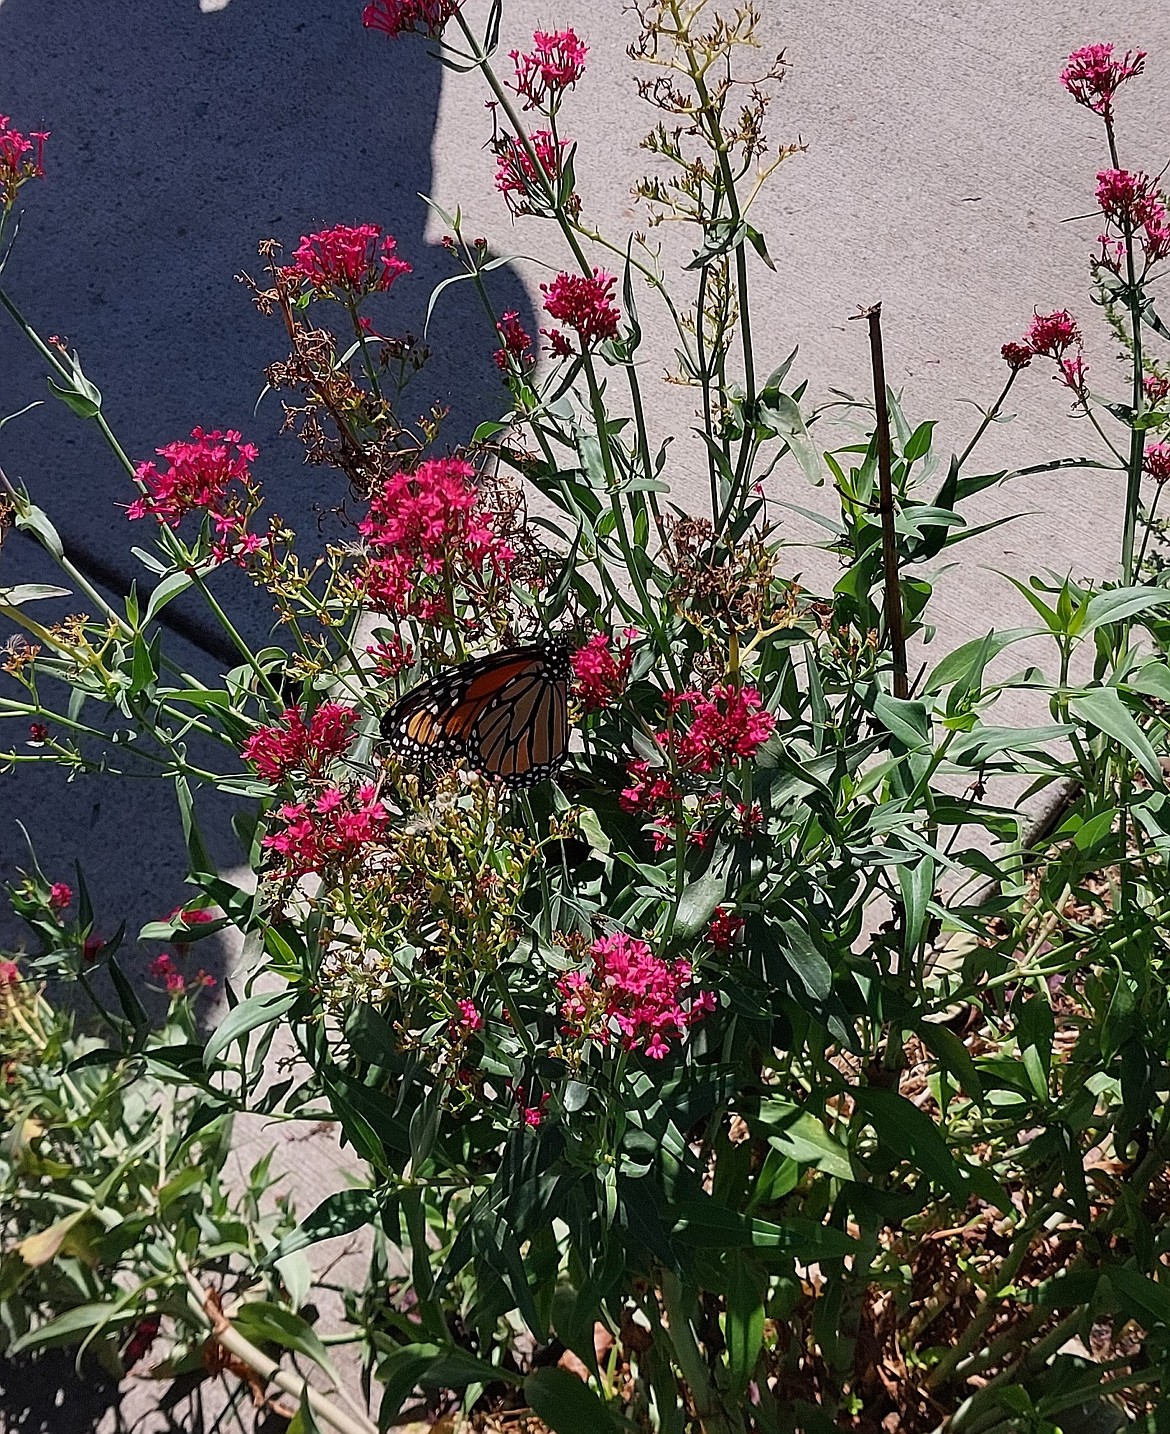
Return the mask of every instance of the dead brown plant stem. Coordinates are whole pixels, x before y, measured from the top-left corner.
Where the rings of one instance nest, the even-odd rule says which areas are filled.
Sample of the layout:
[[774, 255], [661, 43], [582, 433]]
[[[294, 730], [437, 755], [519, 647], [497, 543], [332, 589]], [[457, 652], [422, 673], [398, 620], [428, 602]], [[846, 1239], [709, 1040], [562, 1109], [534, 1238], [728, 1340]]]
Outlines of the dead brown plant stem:
[[907, 699], [909, 693], [904, 624], [895, 536], [889, 413], [887, 402], [881, 322], [881, 302], [865, 310], [869, 332], [874, 391], [879, 485], [879, 502], [884, 580], [884, 609], [887, 635], [892, 655], [894, 696]]

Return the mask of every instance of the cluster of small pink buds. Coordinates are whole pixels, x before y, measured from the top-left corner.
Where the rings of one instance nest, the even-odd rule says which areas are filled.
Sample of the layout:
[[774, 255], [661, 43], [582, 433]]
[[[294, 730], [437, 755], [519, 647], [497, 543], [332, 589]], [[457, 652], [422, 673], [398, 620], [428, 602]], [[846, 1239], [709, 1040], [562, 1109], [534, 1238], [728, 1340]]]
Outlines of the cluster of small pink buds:
[[522, 369], [532, 362], [531, 346], [533, 341], [520, 322], [518, 311], [509, 311], [504, 313], [496, 326], [502, 345], [494, 354], [494, 360], [498, 368], [506, 372], [516, 365]]
[[497, 159], [496, 186], [514, 217], [525, 214], [548, 214], [551, 198], [561, 178], [564, 151], [568, 148], [568, 140], [557, 140], [550, 131], [540, 130], [529, 135], [527, 148], [518, 137], [504, 136], [494, 144]]
[[1170, 480], [1170, 443], [1162, 442], [1147, 446], [1144, 453], [1143, 464], [1144, 470], [1160, 486]]
[[429, 621], [446, 612], [453, 585], [460, 581], [481, 582], [486, 575], [499, 580], [506, 579], [515, 552], [495, 534], [495, 516], [481, 505], [472, 464], [453, 457], [426, 460], [412, 470], [402, 470], [387, 478], [372, 499], [367, 516], [358, 524], [369, 554], [356, 580], [372, 607], [396, 617], [415, 616]]
[[1077, 103], [1106, 118], [1111, 116], [1113, 99], [1120, 85], [1143, 71], [1146, 51], [1126, 51], [1123, 57], [1115, 57], [1112, 43], [1086, 45], [1070, 54], [1061, 76], [1061, 82]]
[[1013, 373], [1027, 366], [1033, 357], [1049, 357], [1057, 364], [1055, 378], [1071, 390], [1082, 404], [1087, 400], [1087, 366], [1083, 357], [1081, 332], [1075, 318], [1066, 310], [1059, 310], [1046, 314], [1035, 314], [1023, 341], [1005, 343], [1001, 349], [1001, 354]]
[[196, 426], [189, 440], [175, 441], [155, 451], [168, 463], [164, 469], [154, 462], [144, 462], [135, 469], [136, 480], [147, 490], [127, 508], [127, 515], [132, 521], [151, 515], [161, 523], [175, 528], [188, 513], [210, 514], [220, 535], [230, 530], [241, 532], [245, 520], [234, 484], [240, 484], [249, 502], [253, 500], [255, 489], [249, 466], [259, 454], [255, 445], [242, 443], [239, 431], [206, 431]]
[[49, 904], [52, 909], [59, 912], [65, 909], [73, 902], [73, 891], [68, 884], [60, 882], [52, 884], [49, 895]]
[[1108, 230], [1098, 238], [1102, 246], [1101, 262], [1116, 273], [1122, 272], [1126, 240], [1136, 238], [1141, 244], [1147, 265], [1153, 265], [1170, 256], [1170, 218], [1155, 179], [1143, 172], [1111, 169], [1100, 171], [1097, 176], [1097, 199], [1107, 223], [1121, 232], [1121, 240]]
[[179, 970], [170, 954], [162, 953], [151, 962], [148, 968], [148, 973], [152, 978], [162, 981], [168, 994], [177, 996], [202, 989], [211, 989], [218, 983], [205, 971], [200, 969], [189, 979]]

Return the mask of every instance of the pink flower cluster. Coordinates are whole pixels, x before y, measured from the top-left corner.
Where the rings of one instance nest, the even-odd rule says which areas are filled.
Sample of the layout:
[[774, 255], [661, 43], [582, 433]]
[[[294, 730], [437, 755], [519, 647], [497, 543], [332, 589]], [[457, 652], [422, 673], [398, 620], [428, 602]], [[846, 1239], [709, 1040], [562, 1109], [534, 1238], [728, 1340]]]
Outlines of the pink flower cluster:
[[514, 90], [525, 100], [525, 109], [555, 107], [564, 91], [573, 86], [583, 73], [588, 48], [571, 28], [551, 33], [536, 31], [533, 36], [533, 47], [530, 52], [510, 51], [515, 68]]
[[49, 132], [33, 131], [26, 135], [12, 127], [8, 116], [0, 114], [0, 208], [6, 208], [14, 202], [19, 188], [28, 180], [43, 176], [43, 147], [49, 136]]
[[438, 37], [448, 20], [460, 10], [461, 0], [373, 0], [363, 10], [363, 24], [365, 28], [378, 30], [393, 38], [407, 32], [424, 32], [432, 37]]
[[1126, 51], [1123, 57], [1114, 58], [1114, 46], [1110, 43], [1086, 45], [1070, 54], [1061, 76], [1061, 82], [1077, 103], [1104, 117], [1111, 116], [1113, 98], [1121, 83], [1143, 72], [1146, 51]]
[[201, 968], [189, 979], [177, 968], [172, 957], [167, 953], [162, 953], [149, 964], [148, 975], [163, 982], [168, 993], [173, 996], [182, 995], [188, 991], [214, 987], [217, 981]]
[[415, 663], [415, 653], [413, 645], [408, 642], [404, 642], [400, 635], [394, 634], [389, 641], [381, 640], [374, 644], [367, 646], [366, 653], [374, 659], [374, 671], [378, 677], [392, 679]]
[[[544, 307], [550, 316], [576, 331], [583, 351], [594, 345], [617, 336], [620, 313], [612, 301], [611, 291], [616, 281], [615, 277], [595, 268], [591, 276], [560, 272], [551, 284], [541, 284], [541, 291], [545, 295]], [[543, 330], [557, 352], [557, 340], [564, 340], [558, 330]]]
[[275, 783], [283, 782], [295, 769], [313, 776], [320, 776], [327, 763], [343, 754], [351, 741], [353, 729], [358, 719], [357, 709], [345, 704], [327, 701], [317, 707], [307, 722], [299, 705], [284, 710], [276, 725], [263, 727], [248, 739], [241, 750], [244, 759], [254, 765], [260, 775]]
[[504, 313], [496, 326], [502, 345], [494, 354], [494, 360], [498, 368], [506, 372], [515, 364], [522, 368], [532, 361], [531, 349], [532, 339], [520, 323], [518, 311], [509, 311]]
[[452, 1034], [460, 1038], [468, 1036], [481, 1030], [484, 1025], [484, 1019], [474, 1001], [468, 998], [461, 998], [456, 1003], [459, 1017], [453, 1018], [450, 1023]]
[[683, 811], [681, 778], [705, 778], [740, 760], [751, 759], [775, 731], [775, 718], [764, 708], [758, 691], [728, 683], [714, 686], [710, 695], [692, 691], [665, 694], [672, 721], [655, 737], [666, 761], [657, 766], [644, 759], [634, 759], [627, 764], [627, 786], [620, 792], [619, 803], [626, 812], [642, 812], [652, 820], [655, 850], [661, 850], [672, 843], [682, 828], [688, 842], [705, 850], [712, 836], [711, 823], [723, 813], [730, 817], [741, 835], [754, 838], [763, 820], [759, 804], [737, 802], [731, 809], [722, 791], [700, 793], [698, 807], [692, 813]]
[[597, 940], [591, 945], [592, 971], [569, 972], [557, 981], [565, 1034], [574, 1039], [588, 1039], [607, 1046], [616, 1038], [625, 1050], [641, 1051], [658, 1061], [669, 1054], [671, 1037], [683, 1038], [689, 1027], [715, 1008], [715, 998], [709, 991], [689, 995], [694, 970], [687, 961], [667, 961], [655, 956], [645, 941], [619, 934]]
[[[1144, 251], [1147, 264], [1152, 265], [1170, 256], [1170, 221], [1165, 204], [1158, 192], [1157, 181], [1143, 172], [1112, 169], [1100, 171], [1097, 176], [1097, 200], [1108, 223], [1117, 227], [1124, 236], [1138, 237]], [[1120, 272], [1125, 245], [1107, 232], [1098, 238], [1102, 246], [1102, 262], [1115, 272]]]
[[380, 611], [400, 617], [415, 616], [429, 621], [447, 610], [450, 587], [459, 580], [481, 582], [485, 574], [505, 580], [515, 553], [494, 531], [495, 516], [481, 506], [472, 464], [454, 457], [427, 460], [411, 471], [402, 470], [389, 477], [371, 501], [368, 515], [358, 524], [370, 554], [356, 581], [371, 605]]
[[[1058, 310], [1047, 314], [1036, 313], [1022, 342], [1010, 342], [1002, 346], [1001, 354], [1013, 372], [1027, 366], [1033, 357], [1041, 356], [1053, 359], [1058, 367], [1055, 376], [1083, 402], [1086, 397], [1087, 366], [1081, 350], [1082, 338], [1077, 322], [1067, 310]], [[1070, 355], [1069, 350], [1075, 347], [1076, 353]]]
[[319, 871], [325, 866], [355, 858], [366, 848], [378, 844], [384, 836], [389, 822], [389, 814], [378, 798], [374, 784], [363, 784], [350, 793], [333, 786], [326, 787], [314, 801], [284, 804], [276, 811], [282, 827], [264, 838], [262, 845], [282, 858], [281, 876], [294, 879]]
[[18, 985], [20, 981], [19, 969], [15, 962], [7, 959], [0, 959], [0, 991]]
[[59, 882], [51, 885], [49, 897], [49, 905], [55, 911], [61, 911], [68, 907], [73, 899], [73, 893], [71, 888], [67, 883]]
[[569, 143], [565, 140], [557, 141], [550, 131], [542, 130], [529, 135], [527, 148], [517, 137], [505, 136], [494, 145], [497, 157], [496, 188], [504, 198], [513, 216], [546, 213], [549, 205], [549, 193], [560, 178], [562, 171], [562, 156]]
[[[177, 441], [155, 451], [168, 462], [164, 470], [154, 462], [145, 462], [137, 466], [134, 477], [147, 490], [126, 509], [131, 521], [152, 515], [161, 523], [174, 528], [191, 512], [209, 514], [218, 537], [214, 553], [220, 561], [231, 555], [240, 560], [260, 547], [261, 539], [246, 531], [249, 508], [255, 506], [257, 490], [249, 468], [259, 454], [255, 445], [242, 443], [240, 433], [234, 430], [206, 432], [200, 426], [192, 430], [190, 441]], [[233, 488], [233, 484], [241, 485], [243, 494]]]
[[1149, 445], [1145, 448], [1143, 463], [1144, 470], [1160, 486], [1170, 480], [1170, 443], [1162, 442]]
[[319, 293], [333, 295], [348, 301], [355, 301], [371, 293], [387, 291], [399, 275], [411, 272], [410, 264], [396, 256], [396, 240], [391, 235], [384, 235], [379, 225], [369, 223], [356, 226], [336, 225], [329, 229], [302, 237], [291, 263], [282, 270], [286, 277], [302, 282]]
[[619, 635], [613, 648], [609, 634], [599, 633], [592, 636], [583, 647], [572, 654], [571, 662], [575, 685], [575, 693], [587, 711], [599, 710], [608, 706], [624, 692], [628, 681], [633, 658], [633, 645], [640, 635], [638, 629], [629, 626]]

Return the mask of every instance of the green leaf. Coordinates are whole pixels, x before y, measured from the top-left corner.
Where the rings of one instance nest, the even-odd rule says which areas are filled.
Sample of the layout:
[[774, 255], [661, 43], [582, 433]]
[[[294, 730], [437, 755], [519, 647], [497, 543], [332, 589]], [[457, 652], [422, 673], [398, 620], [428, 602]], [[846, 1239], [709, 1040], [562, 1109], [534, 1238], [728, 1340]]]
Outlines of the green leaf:
[[732, 1256], [730, 1260], [729, 1278], [726, 1300], [725, 1332], [729, 1375], [729, 1400], [738, 1405], [743, 1398], [756, 1367], [762, 1349], [765, 1318], [764, 1296], [767, 1285], [766, 1277], [749, 1261]]
[[27, 1332], [12, 1343], [5, 1353], [15, 1355], [28, 1351], [74, 1344], [104, 1327], [120, 1328], [137, 1321], [140, 1317], [136, 1309], [125, 1307], [111, 1301], [77, 1306], [45, 1324]]
[[525, 1400], [536, 1415], [557, 1434], [600, 1434], [604, 1430], [614, 1428], [616, 1421], [594, 1391], [574, 1374], [558, 1367], [544, 1367], [536, 1370], [524, 1380], [523, 1391]]
[[0, 587], [0, 608], [18, 608], [29, 602], [72, 596], [70, 590], [51, 585], [30, 583], [17, 585], [13, 587]]
[[1124, 703], [1116, 688], [1103, 687], [1072, 694], [1069, 699], [1069, 707], [1080, 717], [1120, 743], [1135, 756], [1145, 772], [1159, 788], [1165, 784], [1158, 759], [1150, 742]]
[[853, 1170], [847, 1150], [828, 1132], [821, 1121], [811, 1112], [776, 1097], [761, 1102], [758, 1122], [773, 1147], [800, 1164], [818, 1169], [824, 1173], [845, 1180], [853, 1179]]
[[876, 1087], [862, 1087], [853, 1092], [855, 1103], [873, 1128], [880, 1142], [899, 1158], [905, 1160], [935, 1183], [956, 1197], [966, 1194], [963, 1174], [948, 1147], [943, 1133], [930, 1117], [895, 1091]]
[[304, 1355], [318, 1365], [337, 1385], [341, 1381], [332, 1366], [327, 1350], [314, 1330], [303, 1318], [268, 1301], [254, 1301], [241, 1305], [232, 1316], [233, 1325], [247, 1338], [255, 1342], [269, 1342]]
[[142, 625], [148, 625], [170, 601], [191, 586], [194, 580], [188, 572], [177, 572], [169, 575], [151, 591]]
[[1146, 1327], [1153, 1323], [1170, 1326], [1170, 1288], [1151, 1279], [1132, 1267], [1119, 1267], [1107, 1270], [1106, 1277], [1119, 1298], [1126, 1313]]
[[916, 750], [928, 744], [930, 739], [929, 717], [925, 703], [918, 700], [901, 699], [879, 692], [873, 699], [873, 711], [875, 716], [894, 737], [910, 750]]
[[1148, 587], [1127, 587], [1097, 593], [1088, 602], [1083, 620], [1078, 630], [1081, 635], [1087, 635], [1104, 624], [1121, 620], [1156, 607], [1164, 607], [1170, 603], [1170, 593], [1163, 589]]
[[715, 909], [726, 895], [728, 873], [716, 871], [713, 863], [702, 875], [687, 882], [674, 917], [673, 934], [685, 940], [693, 937], [708, 924]]
[[777, 392], [773, 401], [760, 404], [760, 417], [779, 436], [784, 439], [807, 479], [819, 487], [824, 481], [824, 472], [819, 450], [810, 435], [796, 400], [784, 392]]
[[292, 1009], [299, 999], [299, 992], [292, 990], [259, 994], [241, 1002], [229, 1012], [211, 1035], [204, 1051], [204, 1065], [209, 1068], [218, 1056], [235, 1042], [255, 1030], [273, 1024]]

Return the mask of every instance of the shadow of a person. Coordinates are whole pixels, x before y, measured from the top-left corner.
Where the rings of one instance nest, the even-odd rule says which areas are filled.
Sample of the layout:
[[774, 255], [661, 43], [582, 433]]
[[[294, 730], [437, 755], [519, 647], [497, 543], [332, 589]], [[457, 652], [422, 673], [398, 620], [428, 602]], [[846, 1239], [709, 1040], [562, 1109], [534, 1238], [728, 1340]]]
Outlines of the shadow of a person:
[[[361, 28], [361, 0], [236, 0], [203, 14], [197, 0], [124, 0], [99, 7], [86, 0], [0, 0], [1, 108], [19, 128], [49, 128], [45, 178], [22, 191], [23, 227], [4, 277], [5, 286], [39, 332], [66, 337], [103, 393], [105, 414], [131, 458], [139, 461], [195, 426], [237, 428], [261, 449], [255, 471], [266, 487], [268, 505], [295, 527], [310, 551], [319, 540], [316, 517], [342, 498], [340, 475], [307, 465], [274, 397], [256, 407], [266, 365], [286, 355], [282, 326], [259, 315], [234, 275], [258, 270], [257, 243], [270, 235], [292, 250], [301, 235], [338, 223], [378, 222], [414, 268], [373, 313], [384, 333], [421, 332], [431, 288], [456, 271], [426, 204], [442, 72], [418, 36], [392, 43]], [[0, 775], [0, 879], [28, 863], [17, 821], [23, 821], [51, 880], [71, 880], [74, 858], [86, 869], [104, 935], [125, 917], [130, 935], [189, 897], [174, 802], [156, 783], [84, 775], [67, 785], [60, 769], [30, 765]], [[0, 323], [0, 417], [42, 399], [46, 403], [3, 429], [0, 464], [50, 514], [71, 550], [102, 565], [108, 590], [146, 576], [129, 549], [146, 538], [124, 516], [134, 491], [94, 424], [78, 420], [46, 395], [44, 365], [6, 315]], [[438, 441], [443, 451], [501, 411], [505, 396], [491, 356], [496, 338], [470, 283], [445, 292], [427, 338], [435, 356], [405, 397], [404, 418], [417, 418], [435, 401], [452, 409]], [[236, 624], [254, 644], [268, 641], [273, 618], [268, 595], [224, 572]], [[30, 542], [11, 534], [0, 559], [4, 584], [60, 579]], [[536, 331], [519, 278], [502, 268], [489, 276], [499, 311], [513, 309]], [[238, 850], [227, 823], [229, 802], [213, 802], [209, 844], [216, 860]], [[93, 1428], [93, 1412], [86, 1402], [66, 1400], [55, 1416], [54, 1434]], [[77, 597], [40, 606], [37, 616], [51, 622], [88, 604]], [[206, 677], [217, 667], [179, 643], [176, 657]], [[175, 605], [209, 636], [216, 631], [205, 609]], [[19, 746], [28, 734], [4, 723], [0, 746]], [[223, 969], [201, 942], [198, 958], [222, 984]]]

